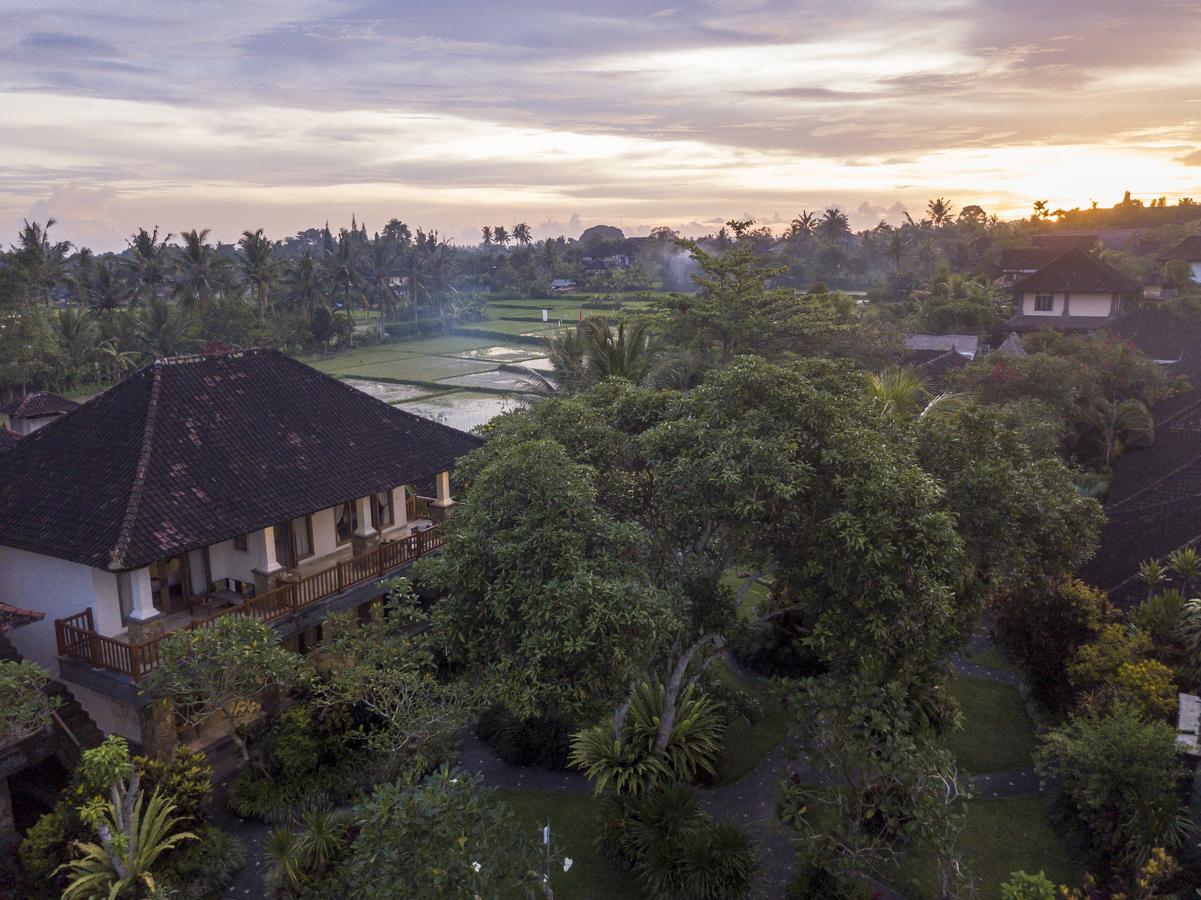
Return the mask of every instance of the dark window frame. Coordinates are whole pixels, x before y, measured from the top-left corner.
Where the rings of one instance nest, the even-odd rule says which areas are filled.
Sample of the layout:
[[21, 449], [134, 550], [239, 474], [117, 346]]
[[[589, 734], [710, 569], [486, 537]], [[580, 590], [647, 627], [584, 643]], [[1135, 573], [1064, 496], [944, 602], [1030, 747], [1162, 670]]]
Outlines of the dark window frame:
[[[351, 542], [354, 533], [357, 529], [357, 503], [354, 501], [348, 501], [334, 508], [335, 542], [339, 547]], [[349, 508], [349, 513], [348, 517], [349, 525], [349, 533], [344, 539], [339, 531], [339, 520], [341, 512], [343, 508]]]
[[[396, 522], [395, 505], [395, 498], [392, 490], [378, 491], [371, 497], [371, 512], [372, 526], [378, 531], [395, 526]], [[380, 514], [381, 508], [386, 509], [388, 514], [386, 522], [381, 522]], [[387, 499], [383, 505], [379, 502], [381, 496]]]
[[1036, 312], [1052, 312], [1054, 309], [1054, 293], [1035, 293], [1035, 304], [1034, 308]]

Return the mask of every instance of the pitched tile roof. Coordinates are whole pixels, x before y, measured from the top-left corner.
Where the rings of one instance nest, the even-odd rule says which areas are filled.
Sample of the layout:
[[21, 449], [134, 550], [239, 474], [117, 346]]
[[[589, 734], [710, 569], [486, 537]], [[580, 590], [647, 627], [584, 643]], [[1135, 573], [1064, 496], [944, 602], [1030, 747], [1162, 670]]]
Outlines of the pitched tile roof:
[[970, 365], [970, 360], [955, 350], [949, 350], [933, 356], [920, 363], [917, 367], [919, 372], [936, 387], [941, 387], [945, 377], [949, 372]]
[[1153, 359], [1163, 362], [1172, 361], [1178, 362], [1191, 376], [1201, 372], [1201, 321], [1183, 318], [1170, 310], [1157, 307], [1144, 307], [1133, 311], [1112, 325], [1108, 332], [1131, 343], [1141, 351]]
[[80, 404], [47, 391], [37, 391], [22, 396], [0, 407], [0, 413], [11, 416], [28, 418], [35, 417], [44, 417], [64, 414], [77, 408]]
[[1098, 317], [1093, 316], [1029, 315], [1017, 314], [1004, 322], [1001, 327], [1001, 331], [1018, 332], [1031, 332], [1046, 329], [1077, 331], [1090, 331], [1106, 327], [1117, 321], [1117, 316]]
[[6, 428], [0, 427], [0, 453], [15, 447], [20, 439], [20, 435]]
[[45, 611], [33, 611], [12, 606], [6, 603], [0, 602], [0, 635], [16, 628], [42, 620], [45, 615]]
[[271, 349], [262, 349], [157, 361], [48, 427], [23, 438], [17, 448], [0, 456], [0, 543], [101, 568], [128, 570], [394, 486], [425, 480], [452, 467], [458, 457], [479, 445], [481, 439], [402, 411]]
[[1054, 292], [1077, 292], [1122, 293], [1136, 291], [1139, 286], [1136, 281], [1078, 246], [1063, 253], [1031, 274], [1017, 281], [1012, 287], [1015, 292], [1049, 291]]
[[1201, 236], [1190, 236], [1180, 241], [1161, 256], [1158, 261], [1184, 260], [1190, 262], [1196, 262], [1201, 261]]
[[979, 339], [977, 335], [952, 334], [943, 335], [925, 334], [911, 334], [904, 337], [904, 344], [906, 349], [912, 351], [929, 351], [934, 350], [942, 352], [952, 350], [964, 354], [973, 356], [977, 353], [979, 345]]
[[1015, 332], [1010, 332], [1002, 342], [997, 346], [993, 352], [1003, 355], [1008, 355], [1018, 357], [1027, 357], [1028, 354], [1023, 345], [1020, 336]]

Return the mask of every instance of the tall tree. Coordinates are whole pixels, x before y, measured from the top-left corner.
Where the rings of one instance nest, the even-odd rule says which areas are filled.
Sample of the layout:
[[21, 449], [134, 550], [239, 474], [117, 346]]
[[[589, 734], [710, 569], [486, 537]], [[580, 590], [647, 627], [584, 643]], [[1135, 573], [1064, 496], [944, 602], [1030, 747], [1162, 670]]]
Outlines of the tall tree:
[[530, 227], [525, 221], [514, 225], [512, 234], [514, 239], [521, 247], [528, 247], [532, 240]]
[[156, 225], [151, 233], [142, 228], [127, 240], [130, 256], [121, 260], [130, 268], [133, 277], [134, 295], [138, 300], [147, 301], [158, 299], [161, 295], [167, 282], [171, 265], [169, 243], [172, 236], [169, 232], [159, 239], [159, 229]]
[[286, 286], [288, 302], [300, 311], [305, 321], [310, 322], [315, 308], [319, 305], [322, 287], [320, 273], [311, 252], [306, 249], [293, 268], [288, 272]]
[[239, 242], [239, 261], [243, 276], [256, 299], [258, 305], [260, 320], [266, 319], [269, 294], [279, 280], [279, 262], [275, 256], [276, 243], [265, 236], [263, 229], [259, 228], [254, 231], [245, 230]]
[[826, 241], [833, 243], [845, 242], [850, 233], [849, 220], [845, 213], [836, 208], [828, 208], [817, 223], [816, 230]]
[[494, 235], [492, 227], [486, 225], [481, 228], [482, 240], [483, 247], [492, 247], [494, 240]]
[[505, 225], [498, 225], [493, 228], [493, 242], [504, 249], [512, 239]]
[[358, 261], [352, 236], [346, 229], [342, 229], [331, 253], [325, 256], [325, 267], [329, 281], [335, 291], [341, 290], [348, 323], [352, 330], [354, 321], [352, 291], [357, 289], [361, 281], [358, 266]]
[[202, 309], [210, 305], [220, 292], [225, 274], [225, 264], [218, 256], [215, 249], [208, 242], [209, 229], [198, 230], [194, 229], [181, 233], [183, 244], [179, 252], [178, 265], [172, 292], [182, 305], [188, 308]]
[[392, 277], [398, 272], [400, 244], [386, 235], [377, 234], [369, 241], [366, 250], [366, 279], [370, 287], [372, 299], [381, 312], [381, 316], [384, 320], [395, 318], [396, 295], [390, 283]]
[[26, 220], [18, 235], [18, 242], [13, 249], [15, 263], [26, 303], [36, 300], [48, 304], [52, 301], [54, 289], [66, 278], [67, 257], [72, 245], [65, 241], [52, 241], [49, 234], [50, 230], [56, 223], [56, 219], [48, 218], [44, 225]]

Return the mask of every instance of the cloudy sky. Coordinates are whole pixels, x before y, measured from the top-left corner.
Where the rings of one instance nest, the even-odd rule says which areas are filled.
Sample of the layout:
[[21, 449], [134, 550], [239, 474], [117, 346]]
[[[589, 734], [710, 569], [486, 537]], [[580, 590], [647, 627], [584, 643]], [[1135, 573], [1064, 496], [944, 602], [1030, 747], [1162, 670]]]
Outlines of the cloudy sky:
[[840, 205], [860, 228], [941, 195], [1006, 215], [1023, 215], [1036, 198], [1061, 206], [1111, 205], [1128, 188], [1138, 196], [1201, 196], [1201, 0], [701, 0], [481, 1], [460, 0], [219, 0], [26, 3], [0, 0], [0, 242], [8, 243], [24, 217], [56, 216], [61, 237], [109, 250], [139, 224], [171, 230], [205, 226], [227, 241], [249, 226], [279, 237], [311, 224], [348, 222], [352, 212], [374, 229], [393, 216], [473, 242], [480, 224], [528, 221], [541, 236], [608, 221], [635, 233], [660, 223], [700, 232], [733, 215], [780, 223], [803, 209]]

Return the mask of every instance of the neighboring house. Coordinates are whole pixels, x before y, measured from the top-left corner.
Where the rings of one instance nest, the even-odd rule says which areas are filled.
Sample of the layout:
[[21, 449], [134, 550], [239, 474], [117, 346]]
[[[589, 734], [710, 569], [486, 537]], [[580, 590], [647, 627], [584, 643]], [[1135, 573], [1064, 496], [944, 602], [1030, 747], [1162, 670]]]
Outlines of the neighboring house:
[[[942, 353], [922, 354], [928, 356], [925, 360], [917, 363], [916, 369], [930, 387], [938, 390], [942, 390], [947, 375], [954, 371], [970, 364], [970, 358], [954, 350], [948, 350]], [[915, 358], [919, 353], [913, 353]]]
[[[224, 614], [248, 615], [271, 623], [285, 644], [302, 653], [320, 639], [320, 624], [331, 612], [359, 607], [381, 596], [380, 580], [442, 544], [436, 525], [450, 510], [449, 473], [458, 457], [479, 445], [478, 438], [404, 412], [271, 349], [259, 349], [159, 360], [0, 455], [0, 600], [22, 601], [49, 615], [11, 636], [19, 653], [58, 674], [101, 728], [156, 746], [167, 740], [137, 682], [158, 663], [157, 644], [164, 633]], [[435, 482], [437, 499], [418, 497], [408, 486]]]
[[932, 353], [941, 354], [951, 350], [971, 360], [975, 357], [979, 349], [979, 338], [975, 335], [952, 334], [948, 335], [914, 334], [905, 337], [905, 350], [921, 352], [928, 354]]
[[1158, 259], [1159, 262], [1182, 261], [1188, 263], [1192, 274], [1192, 281], [1201, 282], [1201, 236], [1191, 236], [1179, 242]]
[[1091, 331], [1115, 322], [1125, 300], [1139, 291], [1137, 282], [1082, 248], [1074, 248], [1060, 255], [1033, 273], [1018, 280], [1013, 286], [1015, 308], [1021, 310], [1003, 325], [1004, 330], [1019, 332], [1051, 328], [1065, 330]]
[[1010, 287], [1022, 278], [1035, 272], [1040, 268], [1050, 262], [1063, 251], [1057, 248], [1041, 247], [1024, 247], [1003, 249], [1000, 260], [1001, 276], [997, 283], [1004, 287]]
[[78, 407], [77, 403], [47, 391], [39, 391], [24, 395], [0, 407], [0, 427], [6, 427], [18, 435], [25, 435], [30, 433]]
[[561, 278], [559, 279], [554, 279], [550, 284], [549, 288], [551, 292], [559, 294], [572, 292], [576, 290], [578, 286], [574, 280]]
[[632, 266], [632, 258], [623, 254], [615, 254], [606, 256], [581, 256], [581, 262], [585, 268], [592, 270], [605, 270], [624, 269]]
[[1023, 345], [1020, 337], [1016, 332], [1011, 332], [993, 352], [1001, 355], [1005, 355], [1022, 358], [1029, 356]]

